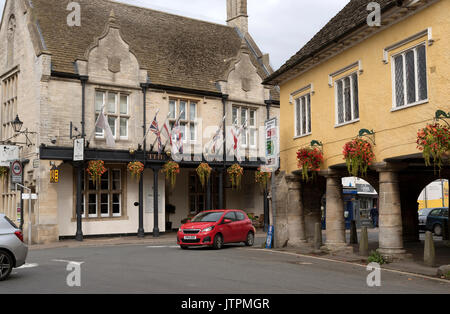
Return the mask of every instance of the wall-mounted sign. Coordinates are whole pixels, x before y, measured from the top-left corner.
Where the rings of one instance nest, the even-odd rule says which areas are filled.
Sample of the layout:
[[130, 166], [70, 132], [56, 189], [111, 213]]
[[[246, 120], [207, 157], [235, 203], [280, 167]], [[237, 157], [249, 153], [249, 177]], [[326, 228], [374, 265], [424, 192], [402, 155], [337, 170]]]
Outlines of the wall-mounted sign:
[[74, 142], [74, 150], [73, 161], [84, 161], [84, 139], [75, 139]]
[[277, 119], [275, 118], [270, 120], [266, 121], [265, 125], [266, 137], [266, 163], [265, 168], [270, 169], [270, 171], [275, 172], [279, 167], [279, 139], [278, 135], [279, 135], [277, 123]]
[[10, 145], [0, 145], [0, 166], [5, 167], [10, 167], [11, 162], [19, 159], [19, 148], [18, 146]]

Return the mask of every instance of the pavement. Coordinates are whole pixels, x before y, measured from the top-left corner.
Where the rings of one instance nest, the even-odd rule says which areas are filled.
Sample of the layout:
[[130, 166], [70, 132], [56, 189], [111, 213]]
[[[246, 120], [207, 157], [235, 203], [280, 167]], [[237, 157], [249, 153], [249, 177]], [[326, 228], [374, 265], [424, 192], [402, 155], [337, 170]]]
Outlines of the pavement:
[[[429, 267], [424, 265], [423, 260], [423, 235], [421, 235], [422, 241], [417, 243], [406, 243], [405, 247], [408, 253], [403, 259], [394, 261], [388, 264], [382, 265], [383, 269], [429, 277], [434, 278], [442, 278], [437, 276], [439, 265], [450, 265], [450, 247], [448, 243], [436, 239], [435, 243], [436, 249], [436, 267]], [[143, 238], [137, 238], [136, 236], [101, 238], [86, 238], [81, 242], [74, 240], [63, 240], [59, 242], [42, 245], [33, 245], [29, 251], [48, 250], [48, 249], [67, 248], [102, 247], [115, 246], [146, 245], [158, 246], [171, 245], [176, 246], [176, 233], [165, 233], [156, 238], [150, 235]], [[319, 258], [325, 260], [348, 263], [363, 266], [367, 266], [368, 262], [366, 257], [362, 257], [358, 253], [359, 248], [358, 245], [349, 246], [346, 250], [335, 252], [327, 252], [323, 250], [319, 253], [313, 249], [312, 244], [305, 244], [300, 246], [275, 249], [278, 252]], [[374, 250], [378, 247], [378, 229], [369, 229], [369, 251]], [[263, 231], [259, 230], [255, 238], [255, 248], [263, 249], [265, 241], [266, 235]], [[350, 234], [347, 230], [347, 241], [349, 242]], [[326, 236], [324, 231], [323, 240], [325, 243]]]

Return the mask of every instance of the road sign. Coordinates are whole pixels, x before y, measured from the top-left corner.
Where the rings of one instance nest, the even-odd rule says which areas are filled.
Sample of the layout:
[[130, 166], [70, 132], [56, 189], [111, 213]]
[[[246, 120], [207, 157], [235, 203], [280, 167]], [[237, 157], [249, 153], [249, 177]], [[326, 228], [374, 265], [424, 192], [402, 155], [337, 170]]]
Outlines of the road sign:
[[266, 241], [266, 249], [268, 249], [272, 248], [272, 244], [274, 231], [274, 226], [272, 225], [270, 226], [269, 227], [269, 228]]
[[38, 199], [37, 194], [22, 194], [22, 199], [24, 200], [28, 200], [30, 199], [30, 195], [31, 195], [31, 199], [33, 200], [37, 200]]
[[15, 184], [17, 183], [21, 184], [23, 180], [23, 168], [22, 163], [18, 160], [14, 160], [16, 161], [11, 162], [10, 166], [11, 184], [12, 189], [15, 189]]

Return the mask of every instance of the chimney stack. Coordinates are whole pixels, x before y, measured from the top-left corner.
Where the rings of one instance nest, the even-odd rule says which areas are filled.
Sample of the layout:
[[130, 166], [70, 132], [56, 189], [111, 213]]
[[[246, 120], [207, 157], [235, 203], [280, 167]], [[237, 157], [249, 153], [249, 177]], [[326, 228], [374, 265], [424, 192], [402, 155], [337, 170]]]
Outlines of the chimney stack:
[[248, 25], [247, 4], [247, 0], [227, 0], [227, 24], [233, 27], [237, 27], [244, 36], [248, 32]]

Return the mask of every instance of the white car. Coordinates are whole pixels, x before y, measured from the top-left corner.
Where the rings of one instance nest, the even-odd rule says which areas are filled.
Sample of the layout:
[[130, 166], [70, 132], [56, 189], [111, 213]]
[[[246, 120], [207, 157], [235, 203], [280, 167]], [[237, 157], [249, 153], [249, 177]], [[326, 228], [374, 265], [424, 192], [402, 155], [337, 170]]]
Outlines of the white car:
[[13, 268], [17, 268], [25, 264], [26, 259], [28, 252], [28, 247], [24, 244], [23, 239], [23, 235], [20, 229], [4, 214], [0, 214], [0, 281], [6, 280], [9, 276]]

